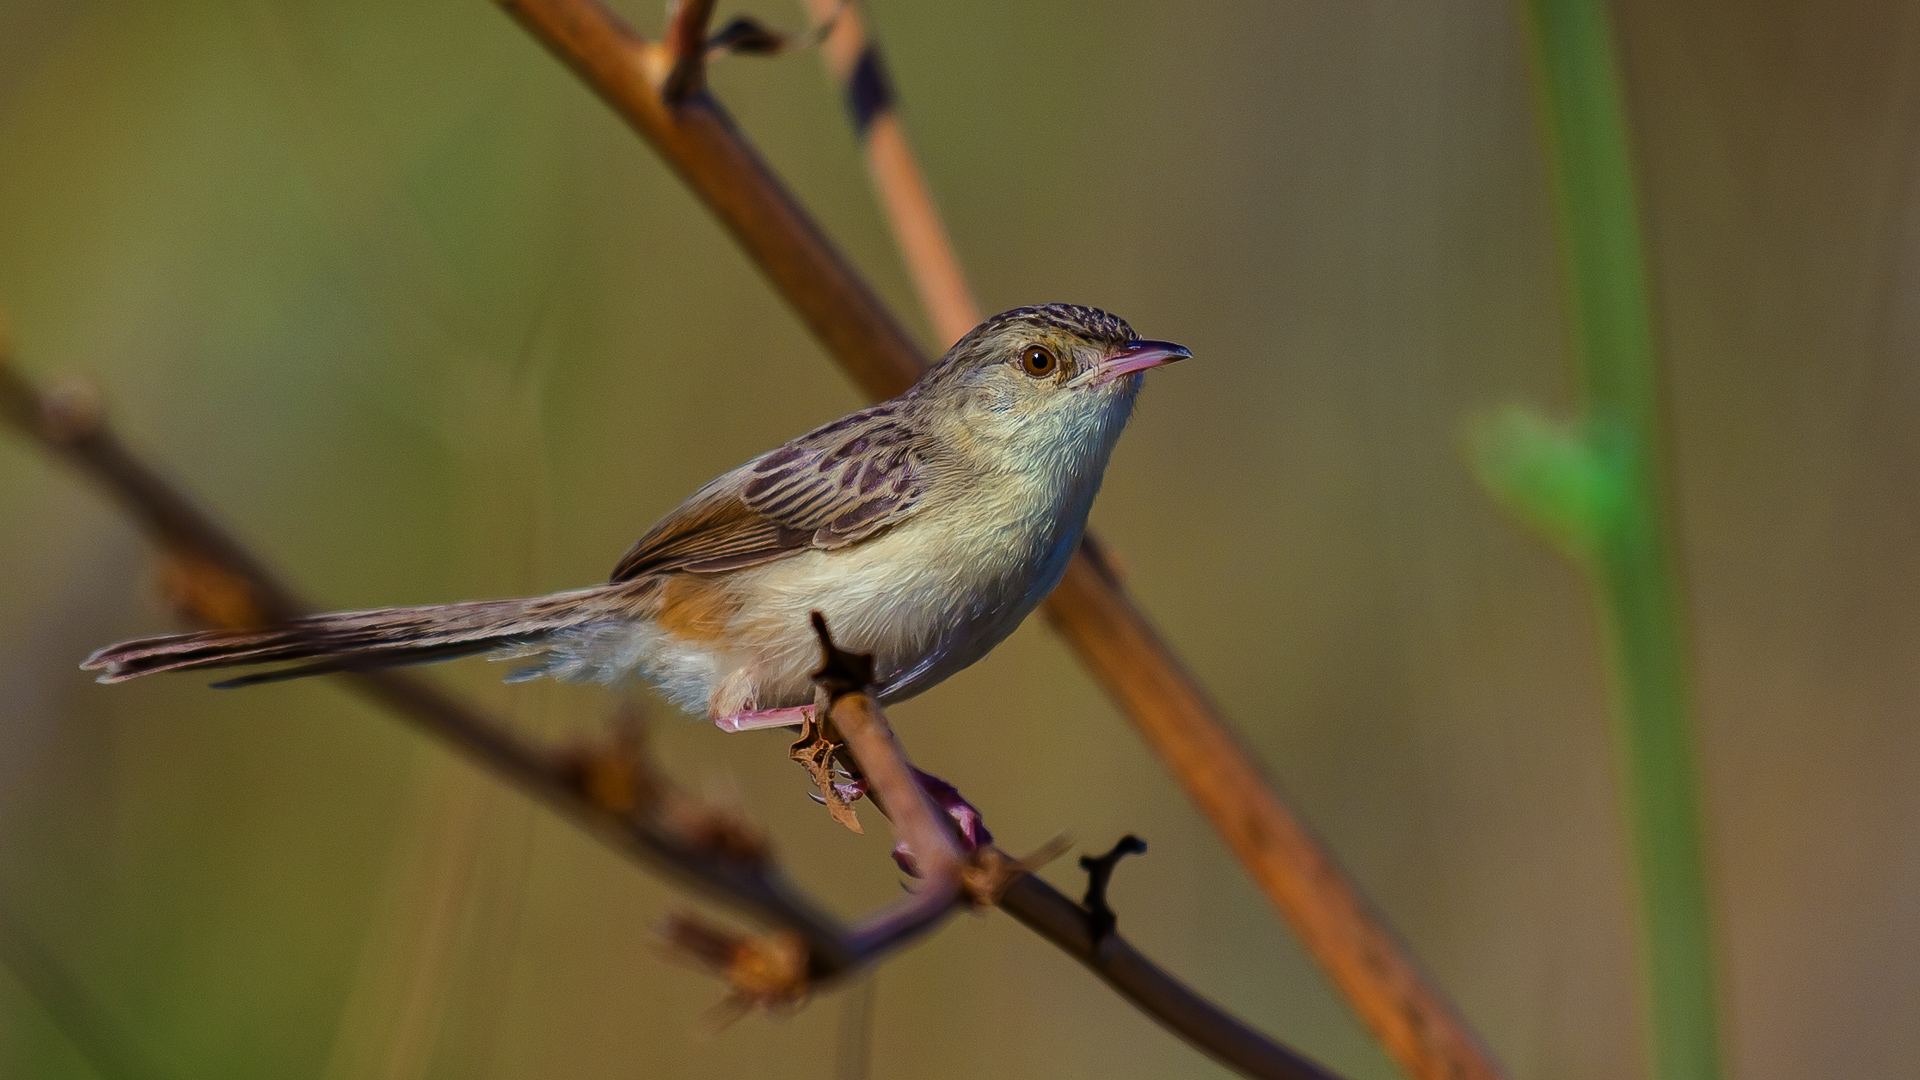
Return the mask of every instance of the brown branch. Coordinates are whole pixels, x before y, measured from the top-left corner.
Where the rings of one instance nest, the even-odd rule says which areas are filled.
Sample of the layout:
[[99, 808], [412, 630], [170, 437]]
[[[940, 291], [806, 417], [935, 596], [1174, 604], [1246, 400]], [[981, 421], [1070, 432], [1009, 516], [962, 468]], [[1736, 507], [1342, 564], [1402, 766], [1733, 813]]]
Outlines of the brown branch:
[[662, 42], [670, 65], [658, 91], [665, 104], [673, 106], [705, 88], [705, 67], [707, 51], [707, 30], [715, 5], [715, 0], [677, 0]]
[[648, 43], [593, 0], [500, 0], [502, 6], [569, 66], [625, 120], [652, 143], [753, 258], [816, 336], [851, 368], [862, 388], [882, 398], [902, 391], [916, 379], [924, 365], [918, 349], [851, 265], [828, 243], [816, 225], [703, 89], [670, 108], [649, 81]]
[[1293, 1056], [1291, 1062], [1277, 1055], [1268, 1037], [1231, 1016], [1161, 969], [1115, 932], [1098, 937], [1085, 909], [1031, 873], [1014, 880], [1000, 900], [1000, 908], [1068, 953], [1168, 1030], [1223, 1065], [1251, 1077], [1329, 1078], [1334, 1075], [1305, 1057]]
[[816, 611], [811, 618], [822, 649], [823, 664], [815, 676], [821, 728], [835, 733], [869, 789], [868, 794], [892, 824], [897, 840], [911, 855], [922, 879], [911, 900], [870, 920], [850, 935], [858, 948], [884, 950], [920, 934], [951, 909], [962, 896], [962, 869], [967, 863], [938, 810], [915, 777], [913, 769], [872, 693], [873, 657], [845, 652], [834, 644], [824, 617]]
[[[821, 973], [837, 973], [855, 960], [836, 922], [794, 892], [777, 870], [750, 853], [718, 850], [698, 836], [684, 836], [665, 819], [608, 805], [593, 796], [563, 759], [524, 742], [498, 721], [419, 678], [390, 671], [346, 673], [354, 690], [399, 714], [649, 867], [755, 918], [793, 931], [806, 942]], [[232, 536], [152, 468], [134, 456], [108, 426], [97, 396], [79, 389], [39, 392], [0, 352], [0, 416], [91, 479], [168, 552], [194, 557], [230, 576], [249, 590], [257, 608], [281, 620], [308, 608]]]
[[[835, 753], [848, 754], [859, 769], [877, 805], [890, 808], [896, 840], [915, 855], [923, 876], [908, 898], [864, 920], [842, 938], [850, 961], [833, 978], [873, 963], [940, 925], [962, 899], [967, 863], [923, 788], [872, 694], [873, 657], [845, 652], [835, 646], [823, 616], [816, 611], [811, 618], [824, 661], [815, 675], [818, 714], [804, 729]], [[788, 933], [746, 938], [683, 916], [669, 928], [668, 943], [728, 980], [734, 992], [721, 1009], [721, 1019], [730, 1020], [754, 1008], [787, 1009], [802, 1001], [818, 981], [807, 969], [804, 944]]]
[[1088, 559], [1076, 559], [1048, 606], [1048, 613], [1091, 670], [1127, 708], [1155, 748], [1352, 1005], [1405, 1070], [1423, 1080], [1503, 1077], [1505, 1072], [1310, 830], [1285, 806], [1199, 686], [1115, 584]]
[[[1275, 791], [1215, 704], [1099, 560], [1091, 537], [1046, 605], [1048, 617], [1145, 736], [1390, 1054], [1419, 1080], [1497, 1080], [1505, 1072], [1325, 849]], [[855, 380], [876, 399], [904, 391], [925, 365], [918, 350], [708, 94], [699, 93], [669, 111], [633, 72], [641, 39], [594, 0], [498, 0], [639, 131], [715, 212]], [[921, 206], [922, 220], [902, 232], [945, 242], [922, 184], [918, 196], [901, 190], [883, 196], [891, 214]], [[961, 322], [963, 292], [948, 285], [927, 300], [939, 323]], [[876, 183], [897, 183], [905, 171], [875, 169]], [[909, 156], [902, 138], [896, 154]]]
[[[923, 793], [887, 802], [896, 810], [891, 817], [906, 848], [928, 861], [916, 864], [923, 875], [910, 900], [894, 910], [879, 913], [853, 929], [848, 938], [858, 951], [884, 952], [904, 943], [930, 928], [963, 897], [963, 859]], [[892, 744], [891, 732], [873, 699], [862, 693], [846, 697], [834, 714], [866, 770], [874, 770], [880, 748]], [[896, 752], [890, 756], [895, 765], [868, 772], [879, 793], [888, 791], [888, 783], [880, 782], [880, 776], [890, 776], [890, 783], [914, 784], [902, 756]], [[847, 725], [850, 721], [865, 731], [856, 736]]]
[[[1084, 964], [1174, 1034], [1217, 1061], [1248, 1076], [1305, 1080], [1332, 1080], [1332, 1075], [1310, 1060], [1295, 1054], [1205, 1000], [1141, 955], [1114, 932], [1114, 916], [1104, 903], [1105, 877], [1090, 883], [1089, 896], [1101, 899], [1098, 907], [1079, 906], [1035, 875], [1018, 869], [993, 889], [992, 902]], [[938, 813], [912, 774], [876, 702], [865, 691], [872, 678], [871, 657], [850, 656], [837, 650], [817, 614], [815, 625], [827, 660], [816, 680], [833, 704], [833, 720], [874, 789], [869, 794], [882, 812], [906, 803], [919, 823], [899, 830], [920, 862], [925, 851], [936, 850], [942, 859], [958, 861], [958, 852], [946, 826], [935, 822]], [[1002, 868], [1018, 864], [989, 846], [974, 851], [974, 865]], [[874, 770], [875, 762], [894, 772], [890, 775]], [[937, 837], [924, 837], [930, 828]]]
[[891, 85], [877, 44], [871, 40], [859, 10], [843, 6], [843, 0], [805, 0], [816, 25], [832, 24], [822, 46], [829, 72], [841, 88], [849, 116], [861, 140], [869, 172], [901, 254], [940, 342], [950, 345], [974, 327], [982, 318], [935, 202], [921, 172], [896, 109]]
[[[729, 843], [724, 826], [688, 829], [671, 814], [649, 813], [665, 800], [642, 797], [639, 764], [602, 754], [588, 760], [547, 753], [515, 737], [505, 725], [420, 679], [393, 672], [346, 673], [354, 688], [570, 819], [609, 846], [646, 866], [771, 926], [805, 946], [809, 980], [836, 978], [904, 943], [927, 925], [861, 926], [849, 935], [795, 892], [752, 844]], [[93, 481], [165, 549], [192, 556], [242, 585], [255, 609], [282, 618], [304, 609], [288, 588], [230, 534], [155, 470], [134, 456], [108, 425], [98, 395], [78, 385], [41, 392], [13, 367], [10, 346], [0, 326], [0, 418]], [[1339, 1080], [1314, 1063], [1262, 1035], [1188, 989], [1112, 934], [1102, 940], [1096, 956], [1093, 925], [1086, 912], [1035, 876], [1022, 873], [1005, 888], [1000, 905], [1090, 967], [1155, 1019], [1202, 1051], [1249, 1076], [1287, 1080]]]

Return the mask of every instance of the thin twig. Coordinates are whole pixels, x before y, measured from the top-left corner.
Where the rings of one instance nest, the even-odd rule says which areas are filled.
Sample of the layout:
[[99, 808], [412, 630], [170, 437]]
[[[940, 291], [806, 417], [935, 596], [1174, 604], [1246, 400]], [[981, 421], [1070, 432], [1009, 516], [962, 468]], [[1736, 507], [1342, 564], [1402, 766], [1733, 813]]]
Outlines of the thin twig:
[[873, 1035], [878, 989], [877, 972], [868, 972], [850, 989], [844, 992], [837, 1040], [834, 1080], [870, 1080], [873, 1052]]
[[1000, 908], [1068, 953], [1171, 1032], [1220, 1063], [1245, 1075], [1294, 1080], [1333, 1080], [1335, 1075], [1314, 1061], [1274, 1044], [1268, 1037], [1225, 1012], [1156, 965], [1116, 932], [1098, 937], [1086, 910], [1032, 873], [1014, 880], [999, 901]]
[[1146, 842], [1132, 834], [1126, 834], [1108, 852], [1100, 856], [1082, 856], [1078, 863], [1088, 875], [1088, 883], [1082, 904], [1089, 912], [1093, 920], [1096, 941], [1113, 932], [1117, 922], [1117, 915], [1110, 906], [1107, 896], [1113, 874], [1120, 861], [1127, 856], [1144, 854], [1147, 850]]
[[704, 89], [669, 108], [650, 81], [647, 42], [594, 0], [498, 0], [503, 6], [655, 147], [747, 251], [827, 348], [855, 370], [855, 378], [868, 392], [884, 397], [905, 390], [924, 367], [920, 351], [849, 262], [828, 244], [817, 225], [748, 144]]
[[980, 313], [937, 207], [918, 165], [897, 110], [892, 84], [878, 46], [868, 33], [862, 13], [839, 0], [805, 0], [815, 25], [830, 26], [823, 47], [823, 58], [842, 92], [849, 119], [861, 143], [869, 172], [901, 254], [941, 344], [951, 344], [980, 322]]
[[[1099, 547], [1090, 537], [1045, 606], [1049, 618], [1139, 729], [1391, 1055], [1419, 1080], [1497, 1080], [1505, 1071], [1330, 855], [1275, 791], [1216, 705], [1094, 553]], [[923, 357], [895, 320], [706, 92], [668, 108], [650, 88], [635, 62], [645, 41], [595, 0], [498, 0], [639, 132], [709, 205], [815, 333], [869, 395], [886, 399], [908, 388], [924, 367]]]
[[[993, 902], [1082, 962], [1177, 1036], [1216, 1060], [1247, 1075], [1295, 1080], [1330, 1080], [1331, 1075], [1314, 1062], [1276, 1044], [1196, 994], [1147, 960], [1114, 932], [1115, 919], [1104, 898], [1106, 879], [1119, 855], [1144, 851], [1145, 844], [1130, 835], [1103, 859], [1108, 874], [1097, 877], [1087, 896], [1098, 904], [1077, 905], [1032, 873], [1018, 872], [998, 888]], [[931, 826], [939, 835], [939, 844], [920, 838], [915, 856], [931, 847], [950, 859], [958, 857], [947, 829], [931, 821], [935, 812], [923, 789], [905, 772], [907, 766], [876, 703], [865, 693], [846, 692], [846, 686], [866, 687], [871, 681], [871, 658], [853, 657], [866, 662], [865, 675], [833, 681], [834, 645], [818, 615], [815, 624], [829, 661], [817, 678], [828, 695], [837, 692], [834, 720], [873, 787], [874, 802], [883, 813], [901, 803], [903, 783], [908, 788], [906, 801], [921, 824], [899, 829], [903, 837], [922, 837]], [[995, 848], [976, 849], [975, 863], [1012, 862]], [[904, 771], [886, 780], [867, 771], [875, 761]], [[865, 737], [853, 733], [866, 727]]]
[[[837, 973], [855, 959], [835, 921], [795, 893], [773, 866], [710, 849], [647, 815], [613, 810], [592, 799], [559, 759], [519, 739], [503, 723], [417, 677], [390, 671], [346, 673], [355, 691], [384, 705], [645, 864], [746, 914], [800, 934], [812, 951], [819, 971]], [[42, 394], [0, 354], [0, 416], [93, 480], [166, 550], [200, 558], [251, 589], [257, 607], [278, 621], [308, 608], [236, 539], [157, 472], [135, 457], [109, 427], [97, 397], [74, 390]]]
[[824, 617], [816, 611], [811, 618], [822, 649], [823, 665], [813, 678], [819, 689], [818, 702], [830, 726], [846, 744], [845, 749], [870, 788], [869, 795], [886, 814], [900, 843], [911, 853], [922, 878], [909, 900], [864, 922], [848, 935], [856, 954], [885, 952], [926, 931], [944, 917], [961, 897], [963, 857], [938, 810], [920, 784], [871, 691], [874, 680], [873, 657], [845, 652], [835, 645]]
[[707, 49], [707, 30], [715, 5], [715, 0], [677, 0], [663, 39], [670, 65], [660, 88], [661, 97], [668, 105], [675, 105], [700, 90], [704, 89]]
[[[803, 941], [811, 979], [827, 979], [849, 972], [862, 958], [834, 922], [796, 894], [764, 858], [742, 857], [737, 846], [685, 835], [667, 820], [633, 812], [639, 800], [612, 798], [566, 759], [543, 752], [512, 735], [505, 725], [418, 678], [389, 671], [347, 674], [353, 687], [420, 729], [441, 739], [625, 855]], [[259, 609], [294, 614], [304, 608], [273, 573], [156, 470], [134, 456], [108, 425], [97, 394], [81, 391], [41, 392], [14, 368], [7, 340], [0, 334], [0, 418], [93, 481], [167, 550], [192, 553], [244, 585]], [[1019, 874], [998, 897], [1003, 908], [1088, 966], [1145, 1012], [1198, 1049], [1248, 1076], [1284, 1080], [1339, 1080], [1333, 1075], [1200, 997], [1111, 934], [1095, 956], [1093, 927], [1086, 912], [1033, 874]], [[877, 960], [870, 940], [865, 962]]]

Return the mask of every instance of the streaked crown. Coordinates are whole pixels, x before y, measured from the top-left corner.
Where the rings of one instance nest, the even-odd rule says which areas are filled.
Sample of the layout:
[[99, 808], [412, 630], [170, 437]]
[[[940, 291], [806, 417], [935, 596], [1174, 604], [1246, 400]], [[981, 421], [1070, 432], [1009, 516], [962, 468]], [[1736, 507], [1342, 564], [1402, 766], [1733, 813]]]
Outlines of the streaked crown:
[[963, 337], [949, 352], [972, 351], [971, 347], [988, 340], [1000, 340], [1023, 331], [1066, 331], [1094, 343], [1117, 349], [1136, 339], [1136, 335], [1128, 323], [1117, 316], [1096, 308], [1073, 304], [1052, 303], [1012, 309], [990, 317]]

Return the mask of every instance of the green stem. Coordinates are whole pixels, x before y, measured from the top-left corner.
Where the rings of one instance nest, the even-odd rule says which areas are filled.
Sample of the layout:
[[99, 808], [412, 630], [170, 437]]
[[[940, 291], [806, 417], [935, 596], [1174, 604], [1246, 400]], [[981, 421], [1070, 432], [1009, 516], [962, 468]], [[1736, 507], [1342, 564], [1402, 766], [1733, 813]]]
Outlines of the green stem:
[[1549, 160], [1556, 186], [1571, 302], [1572, 342], [1584, 381], [1584, 413], [1574, 432], [1592, 462], [1611, 474], [1601, 497], [1576, 518], [1584, 535], [1565, 537], [1591, 574], [1607, 628], [1614, 689], [1613, 703], [1639, 887], [1652, 1074], [1657, 1080], [1718, 1080], [1719, 1063], [1709, 908], [1699, 820], [1687, 637], [1666, 491], [1656, 363], [1633, 176], [1607, 18], [1599, 0], [1526, 0], [1542, 98]]

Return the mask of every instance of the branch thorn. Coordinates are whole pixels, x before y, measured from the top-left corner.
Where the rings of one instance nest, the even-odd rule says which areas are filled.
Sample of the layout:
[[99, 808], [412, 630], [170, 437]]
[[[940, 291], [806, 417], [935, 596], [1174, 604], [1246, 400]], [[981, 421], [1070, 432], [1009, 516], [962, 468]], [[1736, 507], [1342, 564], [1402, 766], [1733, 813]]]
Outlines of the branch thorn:
[[715, 0], [676, 0], [663, 43], [671, 63], [660, 89], [660, 96], [670, 106], [676, 105], [704, 89], [707, 49], [707, 30], [715, 5]]
[[1108, 903], [1106, 894], [1112, 875], [1120, 860], [1129, 855], [1145, 854], [1147, 843], [1133, 834], [1126, 834], [1106, 853], [1099, 856], [1081, 856], [1079, 866], [1088, 873], [1088, 886], [1082, 903], [1088, 913], [1092, 931], [1092, 939], [1095, 946], [1113, 932], [1117, 923], [1117, 916]]
[[813, 628], [822, 645], [822, 665], [812, 676], [814, 682], [826, 692], [830, 701], [851, 693], [861, 692], [875, 684], [873, 655], [845, 651], [834, 642], [822, 613], [814, 610], [810, 617]]

